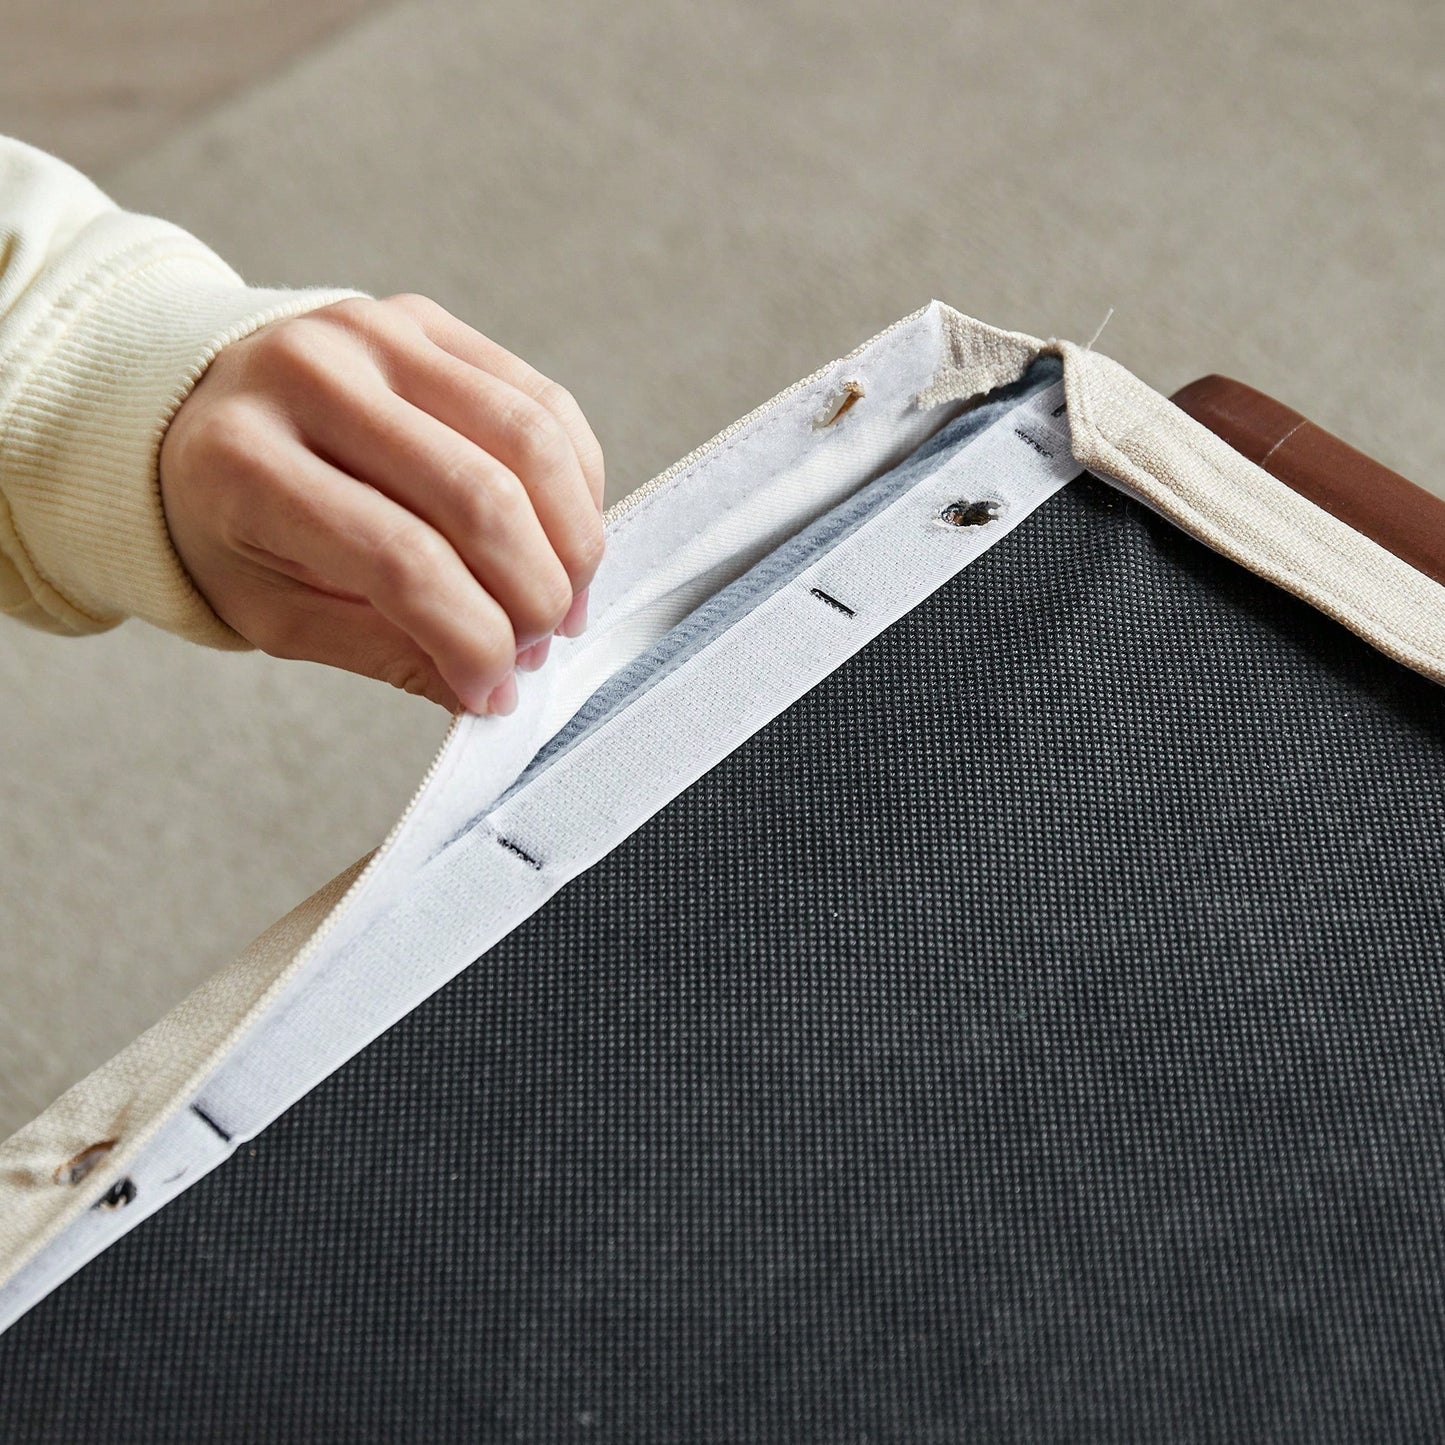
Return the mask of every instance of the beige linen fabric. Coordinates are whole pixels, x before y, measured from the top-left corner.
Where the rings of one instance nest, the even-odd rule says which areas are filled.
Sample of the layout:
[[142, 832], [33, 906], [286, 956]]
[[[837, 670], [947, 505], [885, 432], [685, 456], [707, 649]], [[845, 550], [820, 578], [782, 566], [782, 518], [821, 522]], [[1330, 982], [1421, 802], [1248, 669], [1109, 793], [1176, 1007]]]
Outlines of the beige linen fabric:
[[1024, 335], [988, 328], [948, 307], [944, 315], [948, 352], [934, 381], [918, 401], [931, 406], [974, 394], [977, 375], [1025, 365], [1042, 350], [1062, 356], [1075, 458], [1085, 467], [1122, 484], [1200, 540], [1328, 614], [1395, 660], [1438, 681], [1445, 681], [1445, 588], [1258, 467], [1110, 358], [1067, 341], [1039, 342]]
[[[1445, 682], [1445, 589], [1263, 472], [1117, 364], [1085, 347], [992, 328], [934, 300], [897, 325], [937, 308], [941, 343], [937, 369], [916, 403], [925, 409], [979, 396], [1019, 378], [1033, 359], [1046, 352], [1062, 356], [1074, 455], [1081, 465], [1115, 480], [1207, 544], [1316, 606], [1404, 665]], [[363, 858], [286, 916], [241, 955], [120, 1054], [88, 1076], [0, 1147], [0, 1282], [10, 1277], [126, 1173], [128, 1164], [169, 1118], [193, 1096], [206, 1076], [284, 984], [301, 951], [335, 912], [366, 867]], [[102, 1141], [112, 1144], [80, 1182], [64, 1183], [66, 1163]], [[686, 460], [696, 461], [716, 446], [716, 439]]]

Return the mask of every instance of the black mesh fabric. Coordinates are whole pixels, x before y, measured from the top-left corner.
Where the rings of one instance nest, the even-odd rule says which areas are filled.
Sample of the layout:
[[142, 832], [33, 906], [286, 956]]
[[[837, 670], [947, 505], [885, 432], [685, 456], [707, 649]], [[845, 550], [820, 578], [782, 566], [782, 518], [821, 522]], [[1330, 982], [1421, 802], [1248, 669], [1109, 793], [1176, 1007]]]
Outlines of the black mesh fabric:
[[1420, 1440], [1445, 1437], [1445, 894], [1445, 692], [1098, 483], [1083, 478], [735, 752], [498, 946], [168, 1208], [106, 1252], [0, 1338], [0, 1427], [6, 1440], [702, 1442]]

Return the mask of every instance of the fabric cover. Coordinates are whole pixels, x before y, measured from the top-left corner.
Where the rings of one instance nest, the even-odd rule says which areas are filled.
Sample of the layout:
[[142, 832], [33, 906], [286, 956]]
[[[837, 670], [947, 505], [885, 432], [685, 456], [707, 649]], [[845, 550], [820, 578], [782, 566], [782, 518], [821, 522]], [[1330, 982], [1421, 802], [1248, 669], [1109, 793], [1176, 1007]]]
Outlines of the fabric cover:
[[[92, 1208], [139, 1169], [190, 1180], [275, 1114], [215, 1133], [193, 1112], [258, 1028], [265, 1028], [291, 996], [418, 886], [416, 871], [458, 826], [479, 815], [589, 693], [749, 564], [984, 396], [1019, 380], [1041, 355], [1062, 360], [1072, 456], [1213, 548], [1337, 620], [1384, 654], [1426, 677], [1445, 681], [1445, 588], [1253, 464], [1117, 364], [1084, 347], [995, 328], [934, 300], [745, 416], [607, 512], [608, 556], [592, 587], [591, 624], [581, 640], [557, 639], [548, 667], [524, 680], [518, 710], [507, 719], [460, 717], [416, 798], [376, 852], [312, 896], [117, 1056], [78, 1083], [0, 1146], [0, 1329], [55, 1280], [137, 1223], [158, 1200], [153, 1188], [139, 1205], [98, 1219]], [[815, 425], [843, 382], [864, 374], [867, 396], [834, 426]]]
[[0, 1338], [0, 1416], [16, 1439], [816, 1441], [1003, 1439], [1428, 1439], [1441, 1419], [1445, 1069], [1441, 969], [1445, 713], [1441, 688], [1103, 482], [1082, 478], [732, 754], [467, 970], [172, 1205], [115, 1245]]

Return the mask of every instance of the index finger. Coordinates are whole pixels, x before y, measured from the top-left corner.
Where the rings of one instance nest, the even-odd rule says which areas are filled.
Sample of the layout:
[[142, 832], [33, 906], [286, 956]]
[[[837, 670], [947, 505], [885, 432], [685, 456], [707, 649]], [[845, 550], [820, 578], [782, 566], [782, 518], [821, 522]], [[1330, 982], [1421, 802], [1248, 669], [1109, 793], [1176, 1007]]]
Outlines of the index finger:
[[458, 359], [500, 378], [538, 402], [554, 415], [572, 443], [597, 511], [602, 512], [605, 486], [605, 471], [602, 448], [572, 393], [499, 344], [467, 325], [434, 301], [422, 296], [405, 295], [389, 298], [421, 327], [424, 334], [436, 345]]

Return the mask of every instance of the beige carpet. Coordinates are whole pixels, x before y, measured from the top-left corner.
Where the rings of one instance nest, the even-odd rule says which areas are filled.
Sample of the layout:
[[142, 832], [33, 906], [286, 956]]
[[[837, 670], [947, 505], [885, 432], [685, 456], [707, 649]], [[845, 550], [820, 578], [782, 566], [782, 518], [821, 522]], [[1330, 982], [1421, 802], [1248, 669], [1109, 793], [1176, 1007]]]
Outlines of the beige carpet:
[[136, 154], [218, 103], [305, 54], [358, 16], [384, 7], [383, 0], [187, 0], [0, 0], [0, 133], [18, 136], [91, 174]]
[[[989, 322], [1084, 340], [1116, 308], [1099, 345], [1163, 391], [1217, 369], [1267, 389], [1424, 484], [1445, 492], [1444, 336], [1445, 10], [1434, 3], [1265, 7], [1239, 0], [1183, 6], [1097, 0], [1050, 8], [911, 1], [906, 5], [634, 3], [496, 7], [432, 0], [385, 9], [101, 179], [127, 205], [166, 214], [200, 233], [255, 281], [425, 291], [571, 387], [604, 443], [612, 501], [767, 396], [935, 295]], [[447, 720], [431, 706], [316, 667], [203, 653], [132, 624], [108, 637], [73, 643], [2, 629], [5, 956], [0, 971], [0, 1134], [118, 1048], [275, 917], [377, 841], [409, 795]]]

